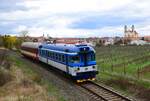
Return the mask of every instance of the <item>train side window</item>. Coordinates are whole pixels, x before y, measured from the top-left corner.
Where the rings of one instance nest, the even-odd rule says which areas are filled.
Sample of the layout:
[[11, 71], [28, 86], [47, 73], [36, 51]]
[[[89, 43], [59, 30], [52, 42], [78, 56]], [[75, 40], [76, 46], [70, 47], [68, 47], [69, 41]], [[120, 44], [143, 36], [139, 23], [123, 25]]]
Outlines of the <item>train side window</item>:
[[58, 54], [58, 60], [61, 61], [61, 54]]
[[49, 58], [50, 56], [50, 52], [48, 50], [47, 55]]
[[59, 54], [57, 54], [57, 60], [59, 60]]
[[50, 58], [52, 58], [52, 52], [50, 52]]
[[63, 55], [59, 54], [59, 61], [62, 61], [62, 56]]
[[48, 53], [48, 57], [52, 58], [51, 57], [51, 52], [49, 51]]
[[43, 57], [45, 54], [43, 49], [42, 52]]
[[47, 56], [47, 51], [45, 49], [45, 56]]
[[49, 51], [46, 50], [46, 55], [48, 58], [49, 53], [48, 55]]
[[52, 55], [53, 60], [55, 57], [53, 52]]
[[58, 54], [56, 52], [55, 57], [56, 55], [56, 60], [58, 60]]
[[65, 62], [65, 55], [62, 55], [62, 62]]
[[47, 55], [48, 58], [49, 56], [49, 51], [46, 51]]
[[59, 54], [57, 54], [57, 60], [59, 60]]
[[48, 56], [49, 58], [51, 53], [49, 52], [48, 52]]
[[44, 56], [46, 56], [46, 50], [44, 50]]
[[41, 50], [39, 50], [39, 54], [41, 55]]
[[41, 49], [41, 55], [44, 55], [42, 53], [43, 51]]
[[56, 57], [54, 52], [53, 55], [53, 59], [57, 58]]
[[50, 57], [52, 58], [53, 57], [53, 53], [51, 51]]
[[47, 51], [43, 50], [44, 52], [44, 56], [46, 56], [46, 52]]

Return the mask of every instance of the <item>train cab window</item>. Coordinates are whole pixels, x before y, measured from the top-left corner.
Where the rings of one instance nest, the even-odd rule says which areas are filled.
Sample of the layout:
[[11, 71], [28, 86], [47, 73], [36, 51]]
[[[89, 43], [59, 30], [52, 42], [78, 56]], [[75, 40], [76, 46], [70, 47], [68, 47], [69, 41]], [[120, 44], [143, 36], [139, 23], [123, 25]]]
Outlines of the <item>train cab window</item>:
[[79, 63], [80, 61], [80, 60], [79, 56], [73, 56], [70, 58], [70, 62], [73, 63]]
[[91, 54], [91, 61], [95, 61], [95, 54]]
[[88, 54], [87, 58], [89, 62], [90, 61], [95, 61], [95, 54]]

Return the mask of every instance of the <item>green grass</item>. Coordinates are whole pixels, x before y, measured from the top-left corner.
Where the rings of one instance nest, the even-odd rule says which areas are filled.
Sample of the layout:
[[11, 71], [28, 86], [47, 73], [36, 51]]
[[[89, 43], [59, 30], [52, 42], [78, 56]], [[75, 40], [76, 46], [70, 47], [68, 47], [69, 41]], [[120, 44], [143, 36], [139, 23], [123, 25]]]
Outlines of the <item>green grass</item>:
[[66, 101], [62, 95], [61, 97], [61, 93], [60, 95], [59, 90], [52, 84], [48, 82], [50, 81], [44, 80], [42, 79], [41, 83], [42, 85], [46, 85], [47, 86], [48, 94], [49, 95], [51, 96], [52, 95], [58, 98], [56, 99], [59, 101]]
[[29, 65], [23, 61], [19, 60], [17, 60], [19, 59], [14, 56], [9, 56], [10, 61], [14, 61], [13, 62], [17, 67], [22, 69], [24, 73], [31, 77], [32, 76], [37, 74], [30, 68], [29, 69], [30, 65]]

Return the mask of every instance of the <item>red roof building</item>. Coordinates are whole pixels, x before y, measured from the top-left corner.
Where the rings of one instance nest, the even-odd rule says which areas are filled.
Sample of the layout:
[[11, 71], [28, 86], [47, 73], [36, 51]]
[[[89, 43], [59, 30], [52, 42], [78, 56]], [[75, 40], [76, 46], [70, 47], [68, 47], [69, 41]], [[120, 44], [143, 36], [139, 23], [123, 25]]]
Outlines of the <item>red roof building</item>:
[[150, 42], [150, 36], [144, 36], [144, 41]]
[[60, 43], [71, 44], [83, 43], [85, 41], [83, 39], [79, 38], [56, 38], [55, 41], [56, 43]]

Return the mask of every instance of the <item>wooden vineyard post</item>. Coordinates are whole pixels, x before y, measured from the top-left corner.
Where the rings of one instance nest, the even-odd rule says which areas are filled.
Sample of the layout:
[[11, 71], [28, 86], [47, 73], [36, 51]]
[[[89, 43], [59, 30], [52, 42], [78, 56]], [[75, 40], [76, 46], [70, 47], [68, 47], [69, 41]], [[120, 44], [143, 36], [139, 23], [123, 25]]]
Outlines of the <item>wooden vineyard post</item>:
[[138, 67], [137, 72], [137, 76], [139, 80], [140, 77], [140, 68]]
[[105, 72], [105, 68], [103, 66], [103, 72]]
[[123, 58], [124, 61], [123, 66], [123, 70], [125, 76], [126, 74], [126, 65], [125, 58]]
[[124, 75], [126, 75], [126, 69], [125, 62], [123, 67], [124, 69]]
[[[104, 66], [101, 66], [102, 71], [104, 72]], [[106, 63], [104, 62], [104, 60], [102, 64]]]
[[111, 64], [111, 72], [113, 72], [114, 71], [113, 66], [113, 64]]

